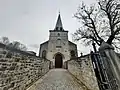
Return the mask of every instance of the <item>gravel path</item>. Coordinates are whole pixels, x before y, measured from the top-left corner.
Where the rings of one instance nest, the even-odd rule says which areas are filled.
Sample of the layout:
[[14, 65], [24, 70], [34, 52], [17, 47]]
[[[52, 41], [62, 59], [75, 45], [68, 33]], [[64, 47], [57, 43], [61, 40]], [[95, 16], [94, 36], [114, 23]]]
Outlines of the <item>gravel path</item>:
[[84, 89], [83, 85], [77, 82], [77, 81], [67, 70], [63, 69], [53, 69], [51, 70], [44, 76], [32, 85], [32, 86], [27, 89], [28, 90], [87, 90], [85, 89]]

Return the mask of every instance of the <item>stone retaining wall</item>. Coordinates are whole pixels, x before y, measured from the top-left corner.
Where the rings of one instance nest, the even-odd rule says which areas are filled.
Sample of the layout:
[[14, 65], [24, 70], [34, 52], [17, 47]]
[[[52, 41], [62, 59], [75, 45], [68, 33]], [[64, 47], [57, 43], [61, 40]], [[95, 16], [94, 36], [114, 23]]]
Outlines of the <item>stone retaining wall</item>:
[[47, 60], [34, 56], [21, 55], [20, 53], [12, 52], [11, 51], [0, 48], [0, 90], [25, 90], [27, 88], [33, 83], [46, 73], [49, 71], [50, 62], [51, 61]]
[[88, 55], [86, 56], [70, 60], [66, 62], [68, 64], [66, 66], [69, 72], [75, 76], [78, 80], [79, 81], [83, 83], [88, 89], [89, 90], [99, 90], [98, 84], [96, 78], [93, 67], [92, 62], [90, 58], [90, 55]]

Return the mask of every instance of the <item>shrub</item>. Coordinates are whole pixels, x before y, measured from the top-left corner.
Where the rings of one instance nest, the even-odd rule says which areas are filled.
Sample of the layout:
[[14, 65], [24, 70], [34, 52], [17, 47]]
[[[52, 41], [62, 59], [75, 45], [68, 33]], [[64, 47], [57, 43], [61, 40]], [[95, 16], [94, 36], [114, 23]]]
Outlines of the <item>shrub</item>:
[[12, 53], [10, 52], [8, 52], [6, 56], [6, 58], [11, 58], [12, 57]]

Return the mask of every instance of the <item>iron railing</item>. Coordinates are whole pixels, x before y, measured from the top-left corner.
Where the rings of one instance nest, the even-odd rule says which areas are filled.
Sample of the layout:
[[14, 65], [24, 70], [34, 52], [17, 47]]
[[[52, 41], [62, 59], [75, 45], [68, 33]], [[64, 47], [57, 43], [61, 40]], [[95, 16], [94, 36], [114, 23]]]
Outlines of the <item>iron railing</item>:
[[97, 52], [95, 53], [91, 52], [91, 58], [93, 63], [94, 69], [97, 79], [100, 90], [118, 90], [118, 86], [117, 85], [116, 80], [113, 75], [112, 80], [110, 77], [109, 79], [110, 73], [112, 77], [112, 71], [109, 70], [110, 72], [107, 71], [109, 65], [107, 66], [108, 65], [105, 66], [104, 62], [105, 64], [104, 60], [105, 62], [104, 58], [100, 55], [101, 54]]

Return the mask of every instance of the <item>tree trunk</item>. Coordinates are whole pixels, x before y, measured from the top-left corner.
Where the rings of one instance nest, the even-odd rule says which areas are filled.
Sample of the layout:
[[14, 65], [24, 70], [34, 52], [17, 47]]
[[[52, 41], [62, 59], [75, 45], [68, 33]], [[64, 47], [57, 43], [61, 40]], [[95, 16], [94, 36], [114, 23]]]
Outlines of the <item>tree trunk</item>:
[[108, 43], [110, 46], [112, 43], [112, 42], [115, 37], [114, 35], [111, 35], [108, 39], [106, 43]]

